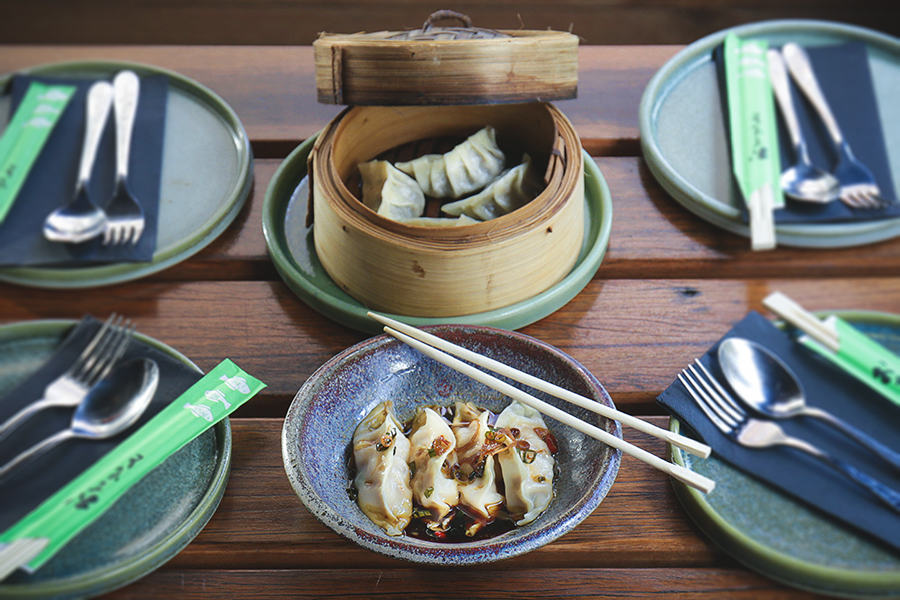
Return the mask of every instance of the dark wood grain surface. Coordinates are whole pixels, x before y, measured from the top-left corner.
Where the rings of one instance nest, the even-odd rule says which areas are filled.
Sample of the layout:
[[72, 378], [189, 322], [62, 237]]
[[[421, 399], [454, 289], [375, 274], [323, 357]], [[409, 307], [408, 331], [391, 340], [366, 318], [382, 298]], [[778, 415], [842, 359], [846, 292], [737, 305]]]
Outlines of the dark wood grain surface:
[[[131, 60], [172, 69], [211, 87], [235, 109], [249, 132], [255, 152], [254, 187], [246, 207], [227, 231], [197, 255], [147, 279], [91, 290], [44, 290], [0, 283], [0, 323], [120, 312], [133, 318], [142, 332], [175, 347], [206, 371], [228, 356], [269, 387], [233, 417], [234, 453], [230, 483], [217, 513], [193, 543], [157, 571], [108, 597], [113, 598], [301, 598], [388, 597], [447, 598], [449, 589], [461, 589], [468, 598], [535, 596], [795, 599], [815, 597], [752, 573], [711, 543], [686, 516], [665, 476], [626, 456], [610, 494], [588, 519], [557, 541], [534, 552], [492, 565], [469, 569], [423, 569], [364, 550], [328, 529], [309, 513], [290, 488], [282, 465], [280, 439], [283, 417], [295, 392], [317, 367], [337, 353], [368, 337], [322, 316], [300, 301], [282, 282], [269, 259], [261, 224], [264, 195], [274, 172], [288, 152], [322, 128], [338, 109], [316, 104], [311, 48], [242, 46], [6, 46], [0, 52], [0, 73], [56, 61], [96, 59]], [[750, 253], [747, 239], [716, 229], [684, 210], [656, 184], [639, 153], [638, 104], [648, 80], [680, 46], [586, 46], [580, 50], [580, 93], [577, 99], [560, 103], [608, 182], [614, 200], [613, 228], [608, 251], [595, 277], [577, 297], [555, 313], [521, 330], [571, 354], [601, 380], [617, 405], [664, 426], [668, 420], [654, 400], [688, 362], [700, 354], [773, 290], [780, 289], [812, 310], [855, 309], [900, 312], [900, 240], [858, 248], [835, 250], [780, 249], [765, 253]], [[661, 441], [627, 430], [626, 438], [661, 456], [666, 452]]]

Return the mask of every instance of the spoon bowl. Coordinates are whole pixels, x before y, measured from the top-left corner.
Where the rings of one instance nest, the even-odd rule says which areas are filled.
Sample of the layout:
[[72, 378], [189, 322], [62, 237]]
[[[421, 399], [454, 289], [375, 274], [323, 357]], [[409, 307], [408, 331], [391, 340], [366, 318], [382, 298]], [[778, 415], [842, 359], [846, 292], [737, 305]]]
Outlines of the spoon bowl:
[[850, 424], [826, 411], [806, 404], [805, 396], [798, 378], [785, 363], [763, 346], [742, 338], [728, 338], [721, 343], [718, 350], [719, 365], [728, 383], [742, 401], [761, 415], [774, 419], [809, 417], [818, 419], [836, 428], [900, 471], [900, 455]]
[[75, 194], [71, 202], [53, 211], [46, 217], [43, 228], [44, 237], [50, 241], [69, 243], [82, 243], [100, 235], [104, 230], [107, 218], [106, 213], [91, 200], [88, 187], [101, 138], [112, 106], [113, 92], [112, 85], [105, 81], [99, 81], [91, 86], [88, 92], [86, 103], [86, 121], [82, 151]]
[[838, 199], [841, 187], [840, 182], [834, 175], [815, 166], [810, 163], [800, 160], [793, 166], [783, 171], [780, 180], [781, 186], [785, 194], [796, 200], [824, 204]]
[[136, 359], [123, 364], [94, 388], [74, 412], [71, 427], [80, 437], [98, 439], [111, 437], [126, 429], [136, 422], [147, 408], [155, 393], [159, 379], [159, 369], [157, 363], [150, 359]]
[[0, 468], [0, 480], [54, 446], [72, 438], [103, 439], [112, 437], [126, 430], [137, 421], [147, 408], [157, 389], [160, 375], [157, 363], [150, 359], [142, 358], [129, 361], [116, 367], [110, 375], [95, 386], [73, 413], [70, 427], [56, 433], [26, 450]]

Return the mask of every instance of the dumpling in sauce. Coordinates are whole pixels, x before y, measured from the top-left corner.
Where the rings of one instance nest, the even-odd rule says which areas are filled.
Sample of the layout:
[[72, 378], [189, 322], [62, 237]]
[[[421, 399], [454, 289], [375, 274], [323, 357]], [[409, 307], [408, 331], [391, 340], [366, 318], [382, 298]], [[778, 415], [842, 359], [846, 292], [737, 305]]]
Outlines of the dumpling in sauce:
[[523, 163], [507, 171], [478, 194], [469, 197], [443, 206], [441, 211], [452, 216], [467, 215], [477, 220], [486, 221], [507, 214], [529, 202], [539, 194], [544, 186], [542, 179], [532, 165], [530, 155], [524, 154]]
[[414, 499], [423, 508], [431, 512], [431, 517], [425, 519], [427, 527], [433, 530], [442, 531], [448, 527], [454, 507], [459, 503], [459, 492], [456, 480], [453, 475], [452, 468], [456, 461], [455, 449], [456, 445], [455, 437], [448, 422], [433, 409], [426, 407], [417, 409], [410, 432], [410, 467], [412, 471], [411, 484]]
[[474, 134], [445, 154], [429, 154], [407, 162], [396, 162], [396, 167], [416, 180], [426, 195], [437, 198], [460, 198], [485, 187], [501, 173], [505, 165], [505, 155], [496, 142], [496, 130], [488, 125]]
[[456, 402], [453, 428], [456, 438], [456, 449], [459, 468], [458, 474], [460, 498], [460, 503], [475, 520], [466, 530], [467, 535], [472, 536], [483, 527], [494, 520], [502, 510], [504, 498], [498, 491], [495, 454], [505, 449], [506, 445], [501, 443], [497, 438], [509, 439], [490, 428], [488, 422], [491, 412], [480, 409], [471, 403]]
[[498, 457], [504, 482], [507, 510], [518, 526], [530, 523], [546, 509], [553, 497], [553, 478], [554, 458], [545, 440], [549, 434], [541, 414], [534, 409], [518, 402], [513, 402], [500, 413], [495, 424], [496, 428], [511, 432], [517, 444], [500, 453]]
[[392, 536], [401, 535], [411, 520], [413, 510], [409, 468], [410, 444], [396, 418], [390, 400], [377, 405], [356, 428], [353, 438], [353, 451], [357, 472], [354, 482], [358, 493], [357, 502], [364, 513], [375, 523]]
[[362, 179], [363, 203], [370, 208], [386, 218], [397, 221], [419, 217], [424, 213], [425, 205], [425, 198], [422, 190], [413, 178], [399, 170], [387, 161], [376, 160], [358, 164]]

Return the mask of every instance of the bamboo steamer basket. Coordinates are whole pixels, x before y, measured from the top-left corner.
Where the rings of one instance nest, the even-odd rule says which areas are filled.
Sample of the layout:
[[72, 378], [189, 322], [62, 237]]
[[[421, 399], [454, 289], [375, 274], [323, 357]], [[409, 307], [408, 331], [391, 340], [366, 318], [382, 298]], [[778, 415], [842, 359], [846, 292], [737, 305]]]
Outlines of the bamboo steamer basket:
[[[487, 97], [480, 91], [468, 105], [420, 106], [415, 102], [347, 107], [321, 132], [309, 156], [311, 195], [310, 215], [316, 252], [324, 269], [340, 288], [370, 309], [406, 316], [437, 318], [461, 316], [499, 309], [535, 296], [560, 282], [576, 263], [584, 238], [584, 165], [580, 141], [568, 119], [554, 106], [545, 102], [490, 104], [477, 99]], [[496, 128], [498, 141], [514, 160], [526, 151], [544, 177], [544, 190], [520, 209], [492, 220], [465, 226], [438, 228], [412, 226], [386, 219], [360, 202], [358, 164], [425, 140], [466, 137], [488, 124]], [[397, 88], [391, 93], [403, 97], [407, 91]]]

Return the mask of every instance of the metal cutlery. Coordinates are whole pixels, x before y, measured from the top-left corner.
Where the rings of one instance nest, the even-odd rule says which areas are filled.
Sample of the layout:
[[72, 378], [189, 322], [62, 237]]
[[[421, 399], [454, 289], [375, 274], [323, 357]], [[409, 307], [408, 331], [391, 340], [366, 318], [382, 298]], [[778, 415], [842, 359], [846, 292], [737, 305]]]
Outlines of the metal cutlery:
[[0, 480], [50, 449], [69, 439], [80, 438], [97, 440], [110, 438], [124, 431], [134, 424], [144, 412], [155, 394], [159, 379], [159, 367], [153, 359], [141, 358], [119, 365], [105, 378], [92, 387], [73, 413], [70, 426], [42, 440], [0, 467]]
[[103, 235], [103, 244], [136, 244], [141, 236], [145, 223], [144, 213], [140, 204], [130, 191], [128, 184], [129, 159], [133, 129], [137, 108], [140, 85], [139, 77], [133, 71], [122, 71], [117, 74], [113, 82], [116, 131], [116, 178], [114, 196], [106, 208], [107, 219]]
[[772, 421], [751, 418], [734, 400], [701, 363], [698, 359], [695, 364], [682, 371], [678, 378], [703, 412], [721, 432], [743, 446], [750, 448], [766, 448], [776, 446], [787, 446], [804, 452], [820, 460], [864, 488], [893, 510], [900, 512], [900, 493], [892, 489], [851, 465], [831, 455], [808, 442], [786, 434], [778, 424]]
[[112, 103], [113, 90], [109, 82], [101, 81], [91, 86], [87, 96], [86, 123], [80, 165], [74, 198], [67, 204], [51, 212], [45, 220], [43, 228], [44, 237], [51, 241], [71, 243], [80, 243], [95, 238], [103, 232], [106, 221], [106, 213], [91, 200], [88, 188], [101, 138], [106, 124]]
[[50, 407], [74, 407], [81, 403], [91, 388], [106, 376], [124, 353], [135, 329], [131, 322], [113, 313], [101, 327], [74, 362], [64, 373], [47, 385], [42, 398], [28, 405], [0, 425], [0, 439], [6, 436], [23, 422], [38, 412]]
[[823, 409], [807, 405], [803, 389], [797, 377], [790, 368], [766, 348], [747, 339], [733, 337], [725, 340], [720, 344], [718, 351], [719, 364], [725, 379], [741, 401], [750, 408], [770, 419], [782, 419], [798, 417], [808, 417], [817, 419], [835, 428], [872, 452], [896, 469], [900, 470], [900, 455], [863, 432]]
[[794, 103], [791, 95], [787, 71], [780, 53], [775, 50], [767, 50], [767, 59], [771, 84], [792, 144], [794, 148], [796, 163], [782, 172], [780, 183], [785, 194], [794, 199], [807, 202], [827, 203], [838, 199], [840, 192], [840, 182], [834, 175], [812, 164], [810, 160], [805, 139], [800, 128]]
[[852, 208], [878, 208], [886, 202], [880, 197], [881, 192], [871, 171], [854, 156], [821, 90], [807, 54], [803, 48], [795, 43], [786, 43], [781, 50], [788, 69], [801, 90], [806, 96], [823, 122], [838, 152], [839, 160], [834, 170], [834, 174], [841, 183], [840, 200]]

